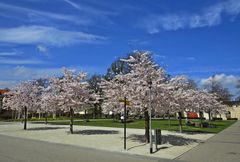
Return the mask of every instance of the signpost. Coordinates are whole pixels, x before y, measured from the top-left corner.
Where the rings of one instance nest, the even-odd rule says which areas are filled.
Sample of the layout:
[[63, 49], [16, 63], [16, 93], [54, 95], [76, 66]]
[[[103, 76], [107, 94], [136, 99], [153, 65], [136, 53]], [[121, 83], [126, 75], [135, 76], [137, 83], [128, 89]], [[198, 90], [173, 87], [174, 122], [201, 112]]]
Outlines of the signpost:
[[125, 97], [124, 96], [124, 100], [119, 100], [119, 102], [124, 102], [124, 148], [126, 151], [126, 109], [127, 105], [130, 105], [130, 102], [126, 100], [128, 99]]

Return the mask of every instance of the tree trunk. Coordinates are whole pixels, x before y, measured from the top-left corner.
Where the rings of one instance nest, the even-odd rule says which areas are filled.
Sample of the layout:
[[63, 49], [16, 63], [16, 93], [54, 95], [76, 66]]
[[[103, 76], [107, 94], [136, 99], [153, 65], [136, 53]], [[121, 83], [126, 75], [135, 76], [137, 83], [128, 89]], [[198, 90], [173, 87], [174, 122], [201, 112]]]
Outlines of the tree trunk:
[[182, 132], [182, 113], [180, 112], [178, 112], [179, 122], [179, 130], [181, 134]]
[[28, 129], [27, 128], [27, 107], [25, 105], [24, 110], [24, 130]]
[[208, 111], [209, 121], [211, 121], [211, 111], [210, 110]]
[[73, 134], [73, 122], [74, 112], [72, 108], [70, 108], [70, 133]]
[[12, 120], [14, 120], [14, 110], [12, 110]]
[[56, 120], [57, 118], [61, 118], [62, 116], [62, 111], [60, 109], [58, 112], [58, 117], [57, 115]]
[[17, 111], [15, 109], [14, 114], [14, 118], [16, 121], [17, 117]]
[[201, 111], [199, 111], [200, 123], [200, 127], [203, 127], [203, 112]]
[[97, 104], [94, 104], [93, 115], [93, 119], [96, 119], [97, 106]]
[[168, 109], [168, 121], [169, 129], [171, 126], [170, 113]]
[[21, 117], [21, 112], [19, 110], [17, 113], [17, 119], [19, 119], [20, 121]]
[[185, 124], [186, 123], [189, 121], [188, 116], [188, 112], [186, 112]]
[[84, 113], [84, 122], [87, 122], [88, 120], [87, 114], [87, 110], [85, 110]]
[[56, 119], [56, 113], [55, 111], [52, 115], [52, 118], [55, 119]]
[[20, 116], [21, 122], [23, 125], [24, 121], [24, 109], [22, 109], [20, 113], [21, 113]]
[[45, 123], [47, 126], [48, 122], [48, 113], [46, 111], [45, 116]]
[[145, 122], [145, 137], [147, 142], [149, 143], [150, 142], [149, 131], [149, 115], [148, 111], [146, 111], [144, 112]]
[[102, 108], [100, 103], [99, 108], [99, 117], [102, 118]]

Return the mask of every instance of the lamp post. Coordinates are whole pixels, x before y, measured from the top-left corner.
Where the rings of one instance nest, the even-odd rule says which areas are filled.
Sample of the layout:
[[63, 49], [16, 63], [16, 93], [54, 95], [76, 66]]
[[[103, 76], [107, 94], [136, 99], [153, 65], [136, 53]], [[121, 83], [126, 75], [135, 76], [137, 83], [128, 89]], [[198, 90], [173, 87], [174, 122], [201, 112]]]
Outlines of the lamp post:
[[126, 116], [127, 118], [126, 113], [127, 99], [125, 96], [124, 98], [124, 148], [126, 151]]
[[152, 112], [151, 114], [152, 110], [151, 101], [152, 103], [151, 99], [152, 101], [151, 96], [152, 91], [151, 93], [152, 86], [152, 82], [151, 79], [148, 80], [149, 90], [149, 131], [150, 129], [149, 133], [150, 147], [150, 154], [154, 153], [153, 152], [153, 148], [152, 135], [152, 120], [151, 122], [152, 118]]

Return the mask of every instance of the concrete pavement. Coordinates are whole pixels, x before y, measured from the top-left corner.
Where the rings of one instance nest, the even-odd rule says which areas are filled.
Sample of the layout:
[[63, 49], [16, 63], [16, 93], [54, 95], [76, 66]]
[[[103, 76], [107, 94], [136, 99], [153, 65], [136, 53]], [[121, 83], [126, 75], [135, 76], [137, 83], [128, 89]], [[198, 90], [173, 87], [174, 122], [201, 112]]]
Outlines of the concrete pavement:
[[[21, 125], [14, 124], [4, 124], [0, 126], [0, 152], [0, 162], [29, 162], [38, 162], [43, 161], [50, 162], [70, 162], [81, 161], [85, 162], [92, 161], [106, 162], [117, 161], [133, 162], [136, 161], [140, 162], [151, 161], [172, 161], [164, 159], [151, 157], [141, 156], [146, 154], [141, 150], [148, 150], [146, 145], [125, 151], [118, 149], [122, 149], [121, 129], [105, 128], [85, 127], [80, 126], [82, 133], [87, 133], [86, 135], [82, 134], [77, 134], [71, 135], [66, 133], [67, 127], [60, 126], [58, 130], [53, 126], [44, 127], [41, 125], [28, 125], [33, 127], [27, 131], [23, 131]], [[209, 162], [238, 162], [240, 158], [240, 121], [214, 136], [202, 143], [192, 149], [193, 145], [189, 146], [188, 151], [174, 159], [173, 161], [200, 162], [200, 161]], [[182, 146], [174, 146], [169, 148], [165, 148], [152, 155], [171, 159], [169, 155], [174, 155], [180, 149], [187, 149], [188, 145]], [[194, 135], [184, 135], [188, 138], [198, 138], [203, 139], [204, 136]], [[129, 134], [132, 130], [136, 134], [143, 134], [142, 130], [128, 129]], [[139, 145], [138, 142], [129, 141], [129, 144], [134, 144]], [[42, 141], [29, 140], [21, 138], [31, 138]], [[97, 132], [104, 133], [95, 135], [93, 134]], [[135, 154], [137, 153], [142, 155], [129, 155], [131, 154]], [[93, 149], [100, 147], [101, 150]], [[180, 140], [179, 136], [173, 136], [174, 138], [178, 137]], [[122, 154], [124, 153], [130, 153], [130, 154]], [[15, 136], [13, 137], [7, 137], [9, 136]], [[89, 148], [90, 145], [93, 148]]]
[[0, 162], [168, 162], [171, 160], [157, 158], [153, 158], [141, 156], [133, 155], [129, 155], [118, 153], [103, 151], [86, 148], [73, 146], [69, 145], [58, 144], [32, 140], [13, 137], [3, 136], [5, 135], [0, 135]]
[[239, 162], [240, 160], [240, 121], [237, 121], [237, 122], [228, 128], [224, 130], [218, 134], [212, 137], [203, 143], [194, 148], [189, 151], [176, 159], [183, 161], [192, 162]]
[[23, 125], [20, 123], [0, 123], [0, 134], [10, 136], [43, 141], [55, 143], [72, 145], [76, 146], [108, 151], [115, 152], [119, 152], [129, 154], [143, 155], [145, 156], [161, 158], [170, 159], [174, 159], [179, 156], [196, 146], [200, 142], [204, 141], [214, 134], [181, 134], [177, 132], [162, 131], [163, 144], [158, 148], [162, 148], [153, 154], [149, 154], [149, 144], [146, 144], [144, 137], [144, 129], [127, 129], [127, 150], [123, 150], [123, 128], [94, 127], [86, 126], [74, 126], [74, 134], [69, 134], [69, 126], [59, 125], [54, 125], [34, 124], [28, 123], [28, 130], [23, 130]]

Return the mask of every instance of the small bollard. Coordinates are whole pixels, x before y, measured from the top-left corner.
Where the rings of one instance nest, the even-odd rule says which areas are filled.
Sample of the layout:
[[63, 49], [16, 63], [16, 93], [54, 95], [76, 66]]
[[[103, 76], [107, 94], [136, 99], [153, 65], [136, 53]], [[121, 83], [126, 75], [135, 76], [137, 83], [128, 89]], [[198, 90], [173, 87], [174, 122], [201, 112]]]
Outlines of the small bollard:
[[158, 149], [158, 147], [156, 146], [161, 145], [162, 142], [161, 129], [155, 129], [154, 132], [155, 136], [155, 140], [156, 152]]

